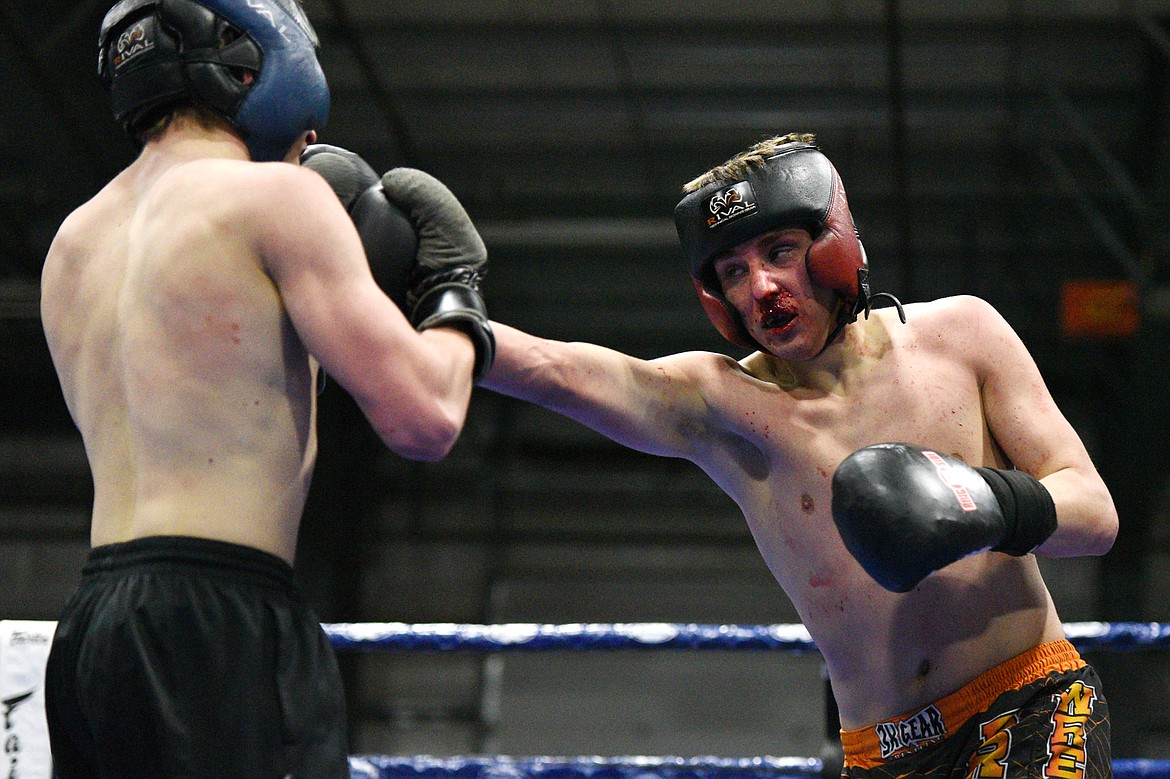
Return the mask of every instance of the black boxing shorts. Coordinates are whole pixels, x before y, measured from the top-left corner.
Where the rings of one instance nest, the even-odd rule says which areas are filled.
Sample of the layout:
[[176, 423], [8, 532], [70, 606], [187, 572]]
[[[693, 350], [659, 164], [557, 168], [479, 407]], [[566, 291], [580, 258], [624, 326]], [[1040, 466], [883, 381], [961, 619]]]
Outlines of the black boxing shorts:
[[1071, 779], [1099, 779], [1112, 777], [1108, 708], [1098, 677], [1066, 640], [1038, 646], [984, 673], [958, 691], [922, 709], [860, 729], [840, 732], [846, 760], [841, 776], [851, 779], [890, 779], [910, 776], [955, 779], [984, 779], [992, 777]]
[[46, 710], [56, 777], [349, 777], [344, 695], [334, 654], [315, 614], [294, 581], [292, 569], [284, 560], [255, 549], [197, 538], [155, 537], [94, 548], [83, 569], [81, 580], [59, 620], [46, 670]]

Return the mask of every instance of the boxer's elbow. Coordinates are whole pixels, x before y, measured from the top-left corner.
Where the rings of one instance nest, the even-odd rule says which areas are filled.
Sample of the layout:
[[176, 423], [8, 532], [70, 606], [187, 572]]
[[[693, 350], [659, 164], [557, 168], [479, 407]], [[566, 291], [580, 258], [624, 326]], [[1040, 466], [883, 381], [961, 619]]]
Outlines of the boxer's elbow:
[[1053, 472], [1041, 480], [1052, 496], [1056, 505], [1058, 522], [1056, 531], [1035, 551], [1045, 557], [1100, 556], [1110, 551], [1119, 531], [1119, 517], [1109, 489], [1093, 468], [1074, 468], [1070, 467]]
[[1101, 499], [1079, 506], [1075, 512], [1069, 512], [1060, 517], [1057, 531], [1036, 552], [1042, 555], [1052, 557], [1102, 556], [1110, 551], [1116, 539], [1119, 528], [1118, 516], [1111, 498], [1106, 493]]
[[1119, 517], [1110, 492], [1103, 482], [1098, 478], [1089, 483], [1093, 486], [1085, 496], [1086, 506], [1079, 514], [1079, 520], [1082, 550], [1080, 554], [1092, 556], [1105, 555], [1112, 547], [1119, 531]]
[[372, 425], [384, 444], [398, 455], [411, 460], [433, 462], [441, 459], [449, 453], [460, 436], [466, 415], [466, 408], [430, 398], [429, 402], [419, 402], [411, 412], [369, 417]]
[[1090, 551], [1085, 554], [1098, 556], [1103, 555], [1110, 551], [1116, 539], [1119, 529], [1119, 518], [1111, 498], [1107, 494], [1104, 504], [1091, 523], [1088, 546]]
[[425, 462], [434, 462], [444, 459], [453, 447], [458, 435], [447, 437], [432, 434], [430, 435], [417, 436], [408, 441], [401, 442], [392, 447], [395, 453], [407, 459]]

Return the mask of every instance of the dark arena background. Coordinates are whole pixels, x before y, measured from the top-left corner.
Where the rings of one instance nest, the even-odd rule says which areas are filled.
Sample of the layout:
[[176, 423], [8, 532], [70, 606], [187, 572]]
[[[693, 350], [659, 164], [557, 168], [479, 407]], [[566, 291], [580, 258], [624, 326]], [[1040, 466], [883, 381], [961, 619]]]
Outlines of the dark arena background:
[[[1116, 500], [1122, 530], [1105, 557], [1041, 562], [1065, 622], [1170, 622], [1170, 227], [1170, 3], [1151, 0], [858, 0], [622, 1], [305, 0], [320, 37], [334, 104], [322, 141], [353, 149], [381, 170], [400, 164], [425, 169], [449, 185], [476, 221], [492, 258], [484, 292], [493, 318], [547, 337], [598, 342], [646, 358], [695, 348], [735, 353], [703, 316], [680, 255], [671, 215], [683, 183], [759, 139], [788, 131], [813, 131], [844, 179], [878, 288], [910, 302], [969, 292], [995, 304], [1030, 347], [1057, 402], [1082, 436]], [[537, 407], [477, 389], [465, 432], [449, 457], [433, 465], [405, 461], [386, 451], [336, 384], [321, 396], [319, 465], [301, 535], [296, 572], [328, 623], [641, 623], [764, 625], [797, 623], [796, 613], [765, 568], [735, 505], [688, 462], [639, 455]], [[669, 651], [430, 651], [409, 647], [339, 653], [349, 698], [351, 751], [363, 755], [818, 756], [825, 742], [824, 687], [817, 653]], [[96, 36], [107, 0], [0, 0], [0, 474], [0, 619], [54, 620], [75, 583], [85, 555], [92, 488], [81, 441], [64, 407], [38, 320], [39, 272], [60, 221], [133, 158], [133, 148], [111, 117], [96, 77]], [[1108, 687], [1116, 758], [1170, 758], [1170, 654], [1140, 649], [1087, 652]]]

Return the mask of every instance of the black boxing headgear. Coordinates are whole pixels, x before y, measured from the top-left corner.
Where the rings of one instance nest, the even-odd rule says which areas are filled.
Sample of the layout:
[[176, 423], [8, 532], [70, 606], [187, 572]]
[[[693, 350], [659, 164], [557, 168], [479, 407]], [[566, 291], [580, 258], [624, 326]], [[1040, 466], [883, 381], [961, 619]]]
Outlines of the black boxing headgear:
[[282, 160], [301, 133], [322, 128], [328, 119], [330, 94], [316, 54], [319, 39], [296, 0], [123, 0], [112, 7], [103, 20], [99, 40], [99, 78], [111, 96], [115, 117], [135, 137], [171, 108], [186, 104], [204, 105], [225, 118], [240, 132], [254, 161]]
[[719, 332], [735, 344], [752, 349], [761, 347], [749, 334], [740, 316], [727, 301], [715, 273], [713, 260], [717, 255], [766, 232], [783, 227], [807, 227], [813, 239], [806, 257], [807, 272], [813, 284], [837, 291], [843, 299], [848, 323], [868, 307], [867, 260], [852, 218], [839, 174], [826, 156], [810, 143], [794, 142], [782, 144], [761, 163], [751, 165], [740, 181], [716, 180], [685, 196], [674, 209], [675, 222], [682, 249], [704, 309]]

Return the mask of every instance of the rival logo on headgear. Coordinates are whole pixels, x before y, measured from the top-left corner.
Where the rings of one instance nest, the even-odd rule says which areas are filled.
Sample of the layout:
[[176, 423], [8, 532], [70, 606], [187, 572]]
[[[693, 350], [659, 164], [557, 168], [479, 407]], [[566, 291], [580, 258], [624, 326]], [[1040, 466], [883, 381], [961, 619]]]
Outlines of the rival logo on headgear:
[[731, 220], [755, 212], [758, 206], [753, 191], [749, 182], [743, 181], [725, 189], [719, 190], [707, 200], [707, 208], [712, 216], [708, 218], [707, 223], [708, 228], [714, 228]]
[[287, 27], [278, 25], [275, 16], [275, 12], [269, 7], [263, 3], [252, 0], [246, 0], [246, 3], [249, 8], [257, 12], [258, 15], [266, 19], [273, 28], [286, 42], [291, 40], [287, 32]]
[[112, 67], [117, 70], [136, 57], [154, 48], [155, 44], [147, 36], [144, 22], [138, 22], [126, 30], [119, 36], [116, 47], [117, 52], [112, 61]]

